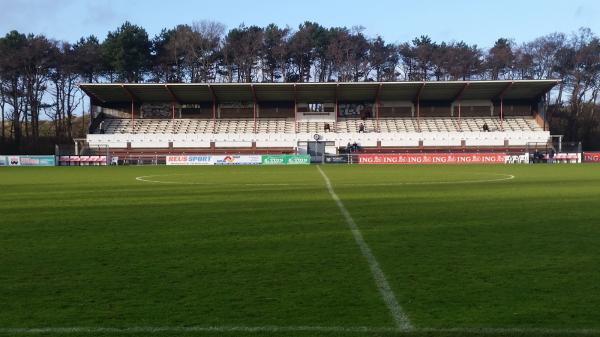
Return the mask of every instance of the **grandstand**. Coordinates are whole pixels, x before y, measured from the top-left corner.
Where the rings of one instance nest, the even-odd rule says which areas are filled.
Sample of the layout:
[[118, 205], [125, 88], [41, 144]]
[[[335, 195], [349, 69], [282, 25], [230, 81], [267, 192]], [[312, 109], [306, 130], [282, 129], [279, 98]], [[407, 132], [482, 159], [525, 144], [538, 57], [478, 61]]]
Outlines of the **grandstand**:
[[[362, 152], [385, 153], [395, 152], [462, 151], [489, 151], [520, 152], [529, 143], [546, 143], [550, 136], [547, 125], [543, 102], [544, 95], [559, 81], [555, 80], [520, 80], [514, 81], [395, 82], [337, 83], [278, 83], [158, 84], [83, 84], [79, 86], [90, 96], [92, 121], [87, 139], [90, 148], [107, 148], [114, 154], [247, 153], [309, 153], [317, 151], [334, 154], [344, 150], [347, 143], [358, 143]], [[489, 132], [484, 132], [484, 125], [488, 126]]]

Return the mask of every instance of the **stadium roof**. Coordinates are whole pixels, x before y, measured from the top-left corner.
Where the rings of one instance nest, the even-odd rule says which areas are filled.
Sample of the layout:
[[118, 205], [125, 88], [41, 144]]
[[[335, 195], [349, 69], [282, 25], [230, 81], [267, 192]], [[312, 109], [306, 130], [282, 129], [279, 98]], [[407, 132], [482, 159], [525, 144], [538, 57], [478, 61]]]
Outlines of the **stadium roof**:
[[425, 100], [430, 101], [484, 100], [507, 99], [532, 100], [537, 99], [550, 90], [561, 80], [546, 80], [484, 81], [442, 81], [420, 82], [338, 82], [316, 83], [204, 83], [142, 84], [138, 83], [80, 84], [80, 88], [89, 96], [102, 103], [149, 102], [176, 102], [182, 104], [189, 104], [205, 102], [255, 101], [282, 101], [319, 102], [351, 101], [375, 101], [378, 97], [380, 100], [407, 101]]

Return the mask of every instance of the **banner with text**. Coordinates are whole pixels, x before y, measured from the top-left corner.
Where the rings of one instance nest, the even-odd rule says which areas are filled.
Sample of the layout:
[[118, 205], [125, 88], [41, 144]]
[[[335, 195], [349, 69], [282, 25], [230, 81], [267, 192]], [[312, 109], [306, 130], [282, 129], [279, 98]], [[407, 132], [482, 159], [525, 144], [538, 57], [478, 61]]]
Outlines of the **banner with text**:
[[263, 165], [297, 165], [310, 164], [310, 155], [262, 155], [262, 161], [261, 161]]
[[166, 156], [166, 165], [214, 165], [212, 156], [208, 155], [178, 155], [174, 156]]
[[506, 159], [506, 153], [426, 153], [428, 154], [418, 153], [416, 154], [362, 154], [358, 156], [359, 164], [504, 164]]
[[326, 155], [324, 159], [324, 162], [328, 164], [348, 164], [349, 162], [349, 156], [347, 155]]
[[262, 155], [219, 155], [217, 156], [212, 156], [214, 165], [257, 165], [261, 164], [262, 160]]
[[0, 156], [0, 166], [55, 166], [55, 156], [36, 156], [38, 155], [30, 156], [20, 156]]
[[582, 161], [587, 162], [600, 163], [600, 152], [584, 152], [583, 155], [584, 160]]

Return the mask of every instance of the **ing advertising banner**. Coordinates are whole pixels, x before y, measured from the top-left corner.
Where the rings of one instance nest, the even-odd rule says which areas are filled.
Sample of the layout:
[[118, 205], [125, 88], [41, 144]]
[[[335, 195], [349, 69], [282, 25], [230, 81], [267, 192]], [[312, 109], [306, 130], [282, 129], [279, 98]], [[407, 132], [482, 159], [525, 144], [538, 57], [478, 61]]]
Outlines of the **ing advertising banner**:
[[587, 162], [600, 163], [600, 152], [584, 152], [583, 155], [584, 160], [582, 161]]
[[506, 153], [427, 153], [429, 154], [420, 153], [416, 154], [362, 154], [358, 156], [359, 164], [504, 164], [506, 159]]

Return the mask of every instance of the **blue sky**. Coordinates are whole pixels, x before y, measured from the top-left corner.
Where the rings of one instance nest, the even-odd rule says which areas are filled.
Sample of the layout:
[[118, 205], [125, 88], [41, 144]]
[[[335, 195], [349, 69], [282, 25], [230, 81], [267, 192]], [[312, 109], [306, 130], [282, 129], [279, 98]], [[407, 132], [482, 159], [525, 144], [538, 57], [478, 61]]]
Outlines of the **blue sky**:
[[109, 30], [113, 30], [126, 20], [145, 27], [152, 37], [163, 28], [205, 19], [222, 22], [229, 28], [236, 27], [241, 23], [264, 26], [272, 22], [282, 26], [288, 25], [294, 29], [305, 20], [315, 21], [327, 26], [364, 26], [369, 36], [380, 35], [390, 42], [404, 42], [423, 34], [429, 35], [436, 41], [463, 40], [470, 44], [488, 47], [499, 37], [513, 38], [517, 43], [531, 40], [536, 37], [557, 31], [569, 33], [583, 26], [591, 28], [596, 34], [600, 34], [600, 0], [573, 0], [569, 1], [547, 0], [459, 0], [449, 1], [359, 0], [297, 0], [293, 1], [275, 0], [234, 1], [214, 0], [210, 1], [142, 0], [0, 0], [0, 35], [14, 29], [27, 33], [43, 33], [50, 37], [73, 42], [82, 36], [93, 34], [103, 39]]

